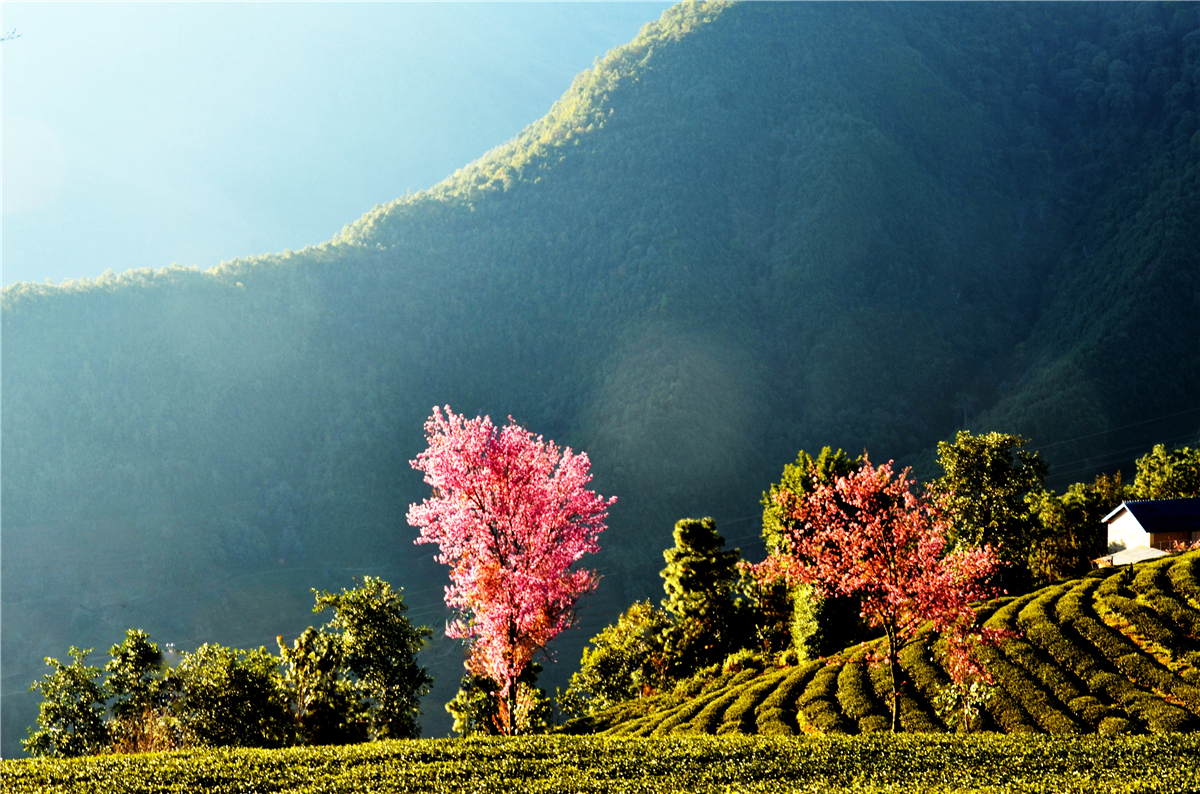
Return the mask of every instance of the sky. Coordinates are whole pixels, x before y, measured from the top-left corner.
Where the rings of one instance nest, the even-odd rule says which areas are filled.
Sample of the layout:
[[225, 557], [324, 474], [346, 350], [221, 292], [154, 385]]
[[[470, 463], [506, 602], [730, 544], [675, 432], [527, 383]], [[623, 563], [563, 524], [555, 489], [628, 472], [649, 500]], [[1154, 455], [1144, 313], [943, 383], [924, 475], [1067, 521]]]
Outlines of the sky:
[[430, 187], [540, 118], [580, 73], [610, 49], [632, 40], [642, 25], [658, 18], [669, 3], [6, 3], [0, 5], [2, 31], [20, 34], [3, 44], [3, 194], [2, 283], [61, 281], [176, 263], [206, 269], [226, 260], [325, 242], [376, 204]]

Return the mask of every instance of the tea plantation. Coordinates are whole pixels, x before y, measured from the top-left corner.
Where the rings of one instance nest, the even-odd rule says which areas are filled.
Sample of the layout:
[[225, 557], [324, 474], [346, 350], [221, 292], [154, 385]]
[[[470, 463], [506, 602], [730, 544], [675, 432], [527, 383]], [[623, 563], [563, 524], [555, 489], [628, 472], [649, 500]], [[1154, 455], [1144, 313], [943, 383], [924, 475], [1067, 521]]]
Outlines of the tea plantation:
[[1200, 792], [1200, 578], [1200, 550], [1127, 568], [1103, 570], [984, 608], [989, 625], [1021, 632], [986, 658], [996, 683], [971, 734], [949, 732], [962, 726], [934, 703], [948, 679], [934, 642], [915, 643], [900, 655], [909, 681], [900, 705], [904, 734], [890, 735], [883, 669], [865, 664], [865, 646], [832, 658], [783, 668], [731, 667], [673, 693], [632, 702], [566, 725], [561, 731], [585, 735], [389, 741], [358, 745], [267, 750], [227, 749], [61, 759], [8, 760], [0, 763], [0, 783], [7, 794], [30, 792], [684, 792], [1180, 792]]
[[[1016, 734], [1103, 734], [1187, 732], [1200, 728], [1200, 550], [1128, 567], [1099, 569], [1086, 576], [984, 607], [987, 625], [1021, 634], [998, 649], [986, 650], [985, 663], [997, 683], [975, 729]], [[677, 692], [623, 704], [597, 715], [567, 723], [566, 731], [617, 736], [662, 736], [681, 733], [786, 735], [871, 733], [890, 729], [889, 684], [885, 667], [872, 668], [864, 659], [873, 646], [863, 645], [835, 657], [781, 669], [725, 669], [693, 692]], [[953, 712], [940, 714], [935, 701], [950, 681], [935, 643], [929, 638], [904, 648], [899, 657], [908, 680], [901, 702], [900, 720], [904, 732], [943, 732], [958, 729]]]
[[1194, 735], [1101, 737], [880, 735], [864, 737], [678, 737], [647, 739], [557, 736], [506, 739], [393, 741], [351, 746], [281, 750], [185, 751], [153, 755], [5, 761], [1, 781], [6, 794], [33, 792], [267, 792], [629, 792], [939, 792], [1192, 792], [1200, 790], [1200, 736]]

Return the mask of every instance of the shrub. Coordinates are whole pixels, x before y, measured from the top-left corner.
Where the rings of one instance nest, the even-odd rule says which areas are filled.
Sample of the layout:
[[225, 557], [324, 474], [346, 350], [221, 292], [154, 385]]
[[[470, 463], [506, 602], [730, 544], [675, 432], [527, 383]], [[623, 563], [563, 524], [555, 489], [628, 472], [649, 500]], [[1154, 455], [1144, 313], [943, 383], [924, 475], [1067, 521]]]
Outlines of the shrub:
[[648, 600], [634, 604], [617, 618], [617, 622], [608, 626], [590, 640], [591, 646], [583, 649], [580, 670], [571, 676], [570, 685], [558, 702], [565, 712], [577, 715], [590, 714], [607, 709], [618, 703], [664, 690], [668, 685], [662, 635], [670, 621], [666, 613], [652, 606]]
[[750, 683], [742, 690], [740, 696], [725, 712], [723, 722], [717, 732], [721, 734], [732, 733], [753, 734], [755, 728], [756, 708], [772, 691], [776, 689], [787, 674], [785, 671], [776, 671]]
[[1168, 576], [1176, 592], [1184, 602], [1196, 610], [1200, 610], [1200, 552], [1193, 551], [1180, 556], [1176, 563], [1170, 567]]
[[[898, 710], [899, 728], [905, 732], [936, 732], [941, 730], [940, 725], [932, 715], [930, 711], [915, 694], [910, 687], [904, 687]], [[877, 696], [883, 701], [890, 696], [891, 690], [890, 674], [887, 668], [883, 666], [869, 668], [869, 674]]]
[[880, 716], [884, 717], [890, 728], [890, 715], [885, 715], [882, 705], [875, 696], [874, 689], [870, 684], [864, 668], [866, 661], [860, 656], [848, 661], [842, 668], [838, 676], [837, 689], [837, 698], [844, 714], [862, 724], [863, 720], [869, 717]]
[[1119, 717], [1105, 717], [1100, 723], [1097, 732], [1104, 735], [1125, 734], [1129, 733], [1133, 731], [1133, 726], [1127, 719]]

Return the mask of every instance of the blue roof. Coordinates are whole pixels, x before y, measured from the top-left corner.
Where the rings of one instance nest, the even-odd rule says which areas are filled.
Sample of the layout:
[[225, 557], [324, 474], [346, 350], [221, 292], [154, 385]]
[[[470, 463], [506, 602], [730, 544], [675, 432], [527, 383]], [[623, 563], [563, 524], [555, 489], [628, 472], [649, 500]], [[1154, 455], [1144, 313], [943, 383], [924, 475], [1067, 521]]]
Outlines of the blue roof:
[[[1127, 509], [1135, 518], [1145, 531], [1154, 533], [1178, 531], [1188, 531], [1200, 529], [1200, 498], [1187, 498], [1185, 499], [1153, 500], [1140, 500], [1124, 502], [1121, 506]], [[1105, 517], [1105, 521], [1119, 513], [1119, 508]]]

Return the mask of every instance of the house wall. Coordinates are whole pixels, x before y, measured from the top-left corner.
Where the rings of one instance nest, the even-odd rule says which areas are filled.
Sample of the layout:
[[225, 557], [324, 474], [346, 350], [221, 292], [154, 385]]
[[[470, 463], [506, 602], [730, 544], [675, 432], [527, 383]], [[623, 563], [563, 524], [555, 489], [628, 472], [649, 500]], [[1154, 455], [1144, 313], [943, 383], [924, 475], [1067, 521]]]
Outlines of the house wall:
[[1157, 548], [1165, 550], [1170, 550], [1174, 543], [1189, 543], [1191, 533], [1184, 531], [1166, 532], [1150, 533], [1151, 540], [1150, 544], [1153, 548]]
[[1124, 510], [1108, 523], [1108, 541], [1109, 553], [1140, 545], [1151, 546], [1151, 535], [1144, 530], [1134, 516], [1128, 510]]

